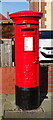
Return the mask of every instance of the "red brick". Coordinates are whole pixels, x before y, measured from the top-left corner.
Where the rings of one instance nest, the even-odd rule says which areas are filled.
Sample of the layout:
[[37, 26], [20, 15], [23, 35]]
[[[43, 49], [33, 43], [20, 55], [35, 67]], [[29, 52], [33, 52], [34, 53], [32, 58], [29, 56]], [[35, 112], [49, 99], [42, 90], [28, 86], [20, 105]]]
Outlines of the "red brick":
[[48, 76], [53, 76], [53, 73], [48, 73]]
[[51, 72], [53, 71], [53, 65], [49, 65], [51, 66], [48, 66], [48, 71]]
[[49, 80], [51, 81], [48, 81], [48, 85], [51, 84], [53, 84], [53, 80]]
[[53, 80], [53, 76], [48, 76], [48, 81], [51, 80], [52, 81]]
[[51, 66], [48, 66], [48, 72], [51, 72]]
[[53, 90], [53, 85], [49, 84], [48, 83], [48, 88], [52, 88]]
[[8, 94], [15, 93], [15, 67], [4, 67], [2, 68], [0, 68], [0, 71], [2, 69], [2, 93], [4, 94]]
[[48, 92], [53, 92], [53, 89], [49, 88], [48, 87]]

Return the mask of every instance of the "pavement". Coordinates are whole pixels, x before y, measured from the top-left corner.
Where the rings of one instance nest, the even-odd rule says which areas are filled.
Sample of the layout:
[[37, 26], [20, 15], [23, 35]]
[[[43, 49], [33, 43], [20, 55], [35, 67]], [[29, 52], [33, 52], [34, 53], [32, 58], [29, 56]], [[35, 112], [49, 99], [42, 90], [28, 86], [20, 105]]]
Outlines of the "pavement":
[[1, 120], [2, 116], [3, 116], [2, 107], [2, 94], [0, 94], [0, 120]]
[[[1, 104], [1, 100], [0, 101], [0, 108], [1, 108], [2, 108], [2, 112], [1, 109], [0, 109], [0, 120], [1, 120], [1, 118], [5, 118], [3, 119], [8, 118], [53, 118], [53, 106], [52, 108], [53, 104], [53, 93], [52, 95], [49, 93], [46, 98], [42, 101], [40, 106], [39, 107], [39, 108], [32, 110], [24, 110], [24, 111], [17, 106], [15, 104], [15, 95], [3, 95], [2, 98], [3, 96], [2, 101], [2, 107]], [[0, 100], [1, 98], [1, 96], [0, 94]]]

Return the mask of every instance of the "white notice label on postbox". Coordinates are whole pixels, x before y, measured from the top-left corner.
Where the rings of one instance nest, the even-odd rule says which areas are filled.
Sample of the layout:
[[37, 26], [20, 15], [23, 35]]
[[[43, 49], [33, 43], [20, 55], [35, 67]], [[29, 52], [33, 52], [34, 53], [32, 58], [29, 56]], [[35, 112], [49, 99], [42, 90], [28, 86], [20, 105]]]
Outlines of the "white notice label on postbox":
[[24, 51], [33, 51], [33, 37], [24, 37]]

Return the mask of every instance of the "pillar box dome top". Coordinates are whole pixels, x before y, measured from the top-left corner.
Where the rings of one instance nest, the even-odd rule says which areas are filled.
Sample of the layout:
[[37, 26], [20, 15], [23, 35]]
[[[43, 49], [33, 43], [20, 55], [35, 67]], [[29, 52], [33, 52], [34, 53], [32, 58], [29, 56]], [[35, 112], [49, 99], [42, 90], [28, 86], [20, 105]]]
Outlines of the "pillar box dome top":
[[13, 13], [9, 15], [12, 20], [15, 20], [16, 18], [29, 17], [41, 18], [42, 14], [41, 12], [29, 11], [18, 11], [20, 12]]

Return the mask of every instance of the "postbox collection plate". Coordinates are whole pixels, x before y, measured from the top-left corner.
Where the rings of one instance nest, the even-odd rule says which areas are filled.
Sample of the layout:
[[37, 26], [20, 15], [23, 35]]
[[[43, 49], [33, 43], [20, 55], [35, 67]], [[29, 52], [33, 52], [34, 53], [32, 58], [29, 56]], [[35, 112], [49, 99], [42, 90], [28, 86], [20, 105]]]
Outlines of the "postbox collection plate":
[[33, 51], [33, 37], [24, 37], [24, 51]]

